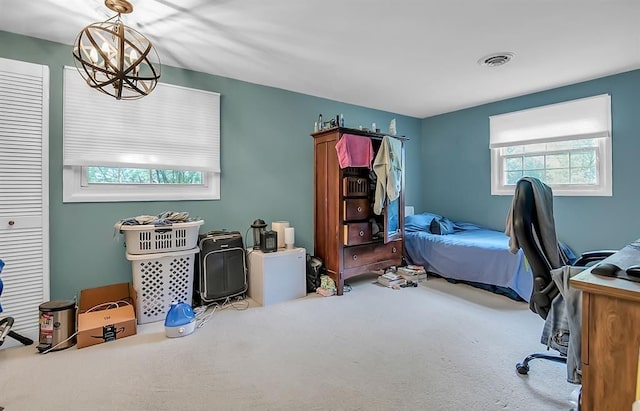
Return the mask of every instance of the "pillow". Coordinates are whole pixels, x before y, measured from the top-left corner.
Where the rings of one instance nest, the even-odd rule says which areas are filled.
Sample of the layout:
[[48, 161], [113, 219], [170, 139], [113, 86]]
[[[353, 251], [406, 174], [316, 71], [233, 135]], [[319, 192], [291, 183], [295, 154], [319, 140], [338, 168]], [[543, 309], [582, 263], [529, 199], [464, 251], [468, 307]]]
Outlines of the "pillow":
[[423, 231], [430, 232], [430, 225], [432, 221], [436, 218], [443, 218], [437, 214], [429, 213], [422, 213], [420, 214], [416, 214], [409, 216], [405, 216], [405, 231]]
[[430, 233], [440, 235], [445, 235], [454, 233], [454, 229], [455, 227], [454, 223], [450, 220], [444, 217], [437, 217], [432, 220], [430, 224]]

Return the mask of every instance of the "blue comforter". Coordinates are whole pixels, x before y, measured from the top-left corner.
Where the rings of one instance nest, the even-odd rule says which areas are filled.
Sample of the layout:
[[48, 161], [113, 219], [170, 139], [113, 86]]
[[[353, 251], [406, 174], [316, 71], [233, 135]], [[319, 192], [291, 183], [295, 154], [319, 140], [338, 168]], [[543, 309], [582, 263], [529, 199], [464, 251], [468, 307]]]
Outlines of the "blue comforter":
[[502, 232], [486, 228], [470, 223], [455, 223], [456, 230], [453, 234], [441, 235], [432, 234], [426, 230], [416, 231], [407, 230], [405, 234], [405, 244], [407, 253], [411, 263], [424, 266], [426, 270], [454, 280], [466, 281], [508, 288], [514, 291], [525, 301], [529, 301], [532, 290], [532, 273], [521, 249], [517, 254], [510, 253], [508, 244], [509, 238]]

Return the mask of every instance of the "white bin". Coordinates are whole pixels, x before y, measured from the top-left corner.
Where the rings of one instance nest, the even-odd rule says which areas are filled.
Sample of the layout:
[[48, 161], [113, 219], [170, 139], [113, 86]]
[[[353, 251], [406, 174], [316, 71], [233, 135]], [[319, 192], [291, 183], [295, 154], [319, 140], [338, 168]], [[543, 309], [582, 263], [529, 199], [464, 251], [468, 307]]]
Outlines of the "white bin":
[[181, 223], [175, 223], [166, 226], [144, 225], [120, 225], [120, 223], [116, 223], [115, 228], [125, 235], [125, 244], [128, 254], [146, 254], [170, 252], [184, 250], [189, 250], [197, 246], [199, 227], [204, 224], [204, 220], [198, 220], [196, 221]]
[[125, 258], [132, 262], [133, 286], [137, 293], [137, 304], [136, 309], [137, 323], [142, 324], [164, 320], [172, 302], [182, 302], [192, 305], [194, 269], [195, 257], [200, 248], [196, 247], [189, 250], [162, 253], [138, 255], [127, 253]]

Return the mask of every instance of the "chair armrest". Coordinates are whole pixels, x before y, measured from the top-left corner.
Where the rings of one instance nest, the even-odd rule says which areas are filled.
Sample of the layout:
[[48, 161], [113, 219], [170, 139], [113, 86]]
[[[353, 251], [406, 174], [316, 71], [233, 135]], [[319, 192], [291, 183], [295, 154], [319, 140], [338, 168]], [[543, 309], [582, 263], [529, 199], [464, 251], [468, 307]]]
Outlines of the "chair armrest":
[[593, 251], [588, 251], [583, 253], [573, 264], [575, 266], [586, 266], [592, 263], [600, 261], [608, 257], [613, 254], [614, 254], [619, 250], [597, 250]]

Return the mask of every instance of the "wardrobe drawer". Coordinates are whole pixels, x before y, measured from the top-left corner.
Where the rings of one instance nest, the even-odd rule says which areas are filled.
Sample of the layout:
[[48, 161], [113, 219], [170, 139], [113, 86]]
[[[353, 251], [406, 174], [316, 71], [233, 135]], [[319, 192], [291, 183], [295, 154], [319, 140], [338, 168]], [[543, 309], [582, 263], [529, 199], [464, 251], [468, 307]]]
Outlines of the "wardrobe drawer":
[[354, 223], [344, 224], [344, 245], [356, 245], [372, 241], [372, 233], [371, 224], [368, 222], [362, 222], [360, 223]]
[[344, 248], [343, 263], [345, 268], [352, 268], [366, 265], [386, 260], [398, 259], [402, 257], [402, 242], [395, 241], [386, 244], [382, 243], [376, 243], [359, 246]]
[[343, 197], [367, 197], [369, 194], [370, 184], [368, 178], [360, 177], [343, 177]]
[[343, 205], [343, 213], [345, 221], [351, 221], [364, 220], [368, 219], [371, 211], [371, 204], [367, 198], [359, 198], [357, 199], [345, 199]]

